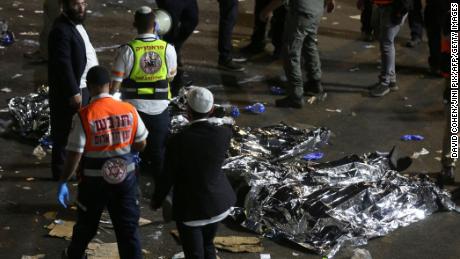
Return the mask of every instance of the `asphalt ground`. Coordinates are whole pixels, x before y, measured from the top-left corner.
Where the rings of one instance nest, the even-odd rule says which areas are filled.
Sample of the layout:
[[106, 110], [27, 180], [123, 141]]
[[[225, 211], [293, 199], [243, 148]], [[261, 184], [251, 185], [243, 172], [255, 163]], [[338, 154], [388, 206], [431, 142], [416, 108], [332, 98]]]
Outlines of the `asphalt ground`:
[[[407, 23], [397, 38], [397, 71], [400, 90], [381, 98], [369, 98], [368, 87], [377, 81], [379, 61], [378, 42], [367, 43], [360, 41], [360, 21], [351, 17], [359, 14], [353, 0], [339, 1], [335, 13], [325, 15], [321, 24], [319, 40], [323, 72], [323, 81], [329, 97], [323, 102], [307, 105], [302, 110], [274, 108], [274, 100], [279, 97], [270, 94], [269, 87], [282, 85], [278, 79], [283, 73], [280, 61], [273, 61], [270, 57], [271, 46], [267, 43], [267, 52], [249, 60], [243, 73], [223, 72], [217, 69], [218, 2], [214, 0], [200, 0], [200, 24], [183, 49], [185, 69], [195, 85], [209, 87], [216, 96], [216, 103], [228, 103], [243, 106], [257, 102], [265, 103], [267, 109], [265, 113], [257, 115], [243, 113], [237, 120], [238, 125], [256, 127], [269, 125], [283, 121], [299, 127], [320, 126], [329, 128], [334, 134], [330, 142], [323, 150], [325, 157], [323, 161], [338, 159], [346, 155], [377, 151], [389, 151], [393, 145], [398, 145], [403, 153], [410, 155], [425, 148], [430, 154], [418, 157], [406, 172], [436, 175], [441, 169], [439, 160], [445, 119], [442, 102], [443, 80], [428, 75], [426, 38], [423, 44], [413, 49], [403, 47], [410, 36]], [[55, 200], [57, 185], [51, 181], [49, 157], [39, 160], [31, 154], [36, 143], [7, 133], [0, 141], [0, 258], [19, 258], [25, 254], [46, 254], [46, 258], [58, 258], [69, 241], [48, 237], [44, 226], [52, 222], [43, 217], [44, 212], [57, 211], [59, 218], [74, 218], [74, 212], [59, 208]], [[16, 44], [0, 49], [0, 88], [11, 88], [11, 92], [0, 92], [0, 108], [6, 108], [9, 98], [30, 93], [46, 81], [47, 64], [34, 64], [22, 57], [24, 52], [35, 50], [41, 23], [41, 0], [20, 1], [4, 0], [0, 4], [0, 19], [7, 19], [17, 38]], [[366, 247], [375, 259], [391, 258], [460, 258], [460, 215], [450, 212], [439, 212], [419, 222], [397, 230], [384, 237], [371, 240]], [[153, 1], [89, 1], [92, 13], [88, 15], [86, 27], [94, 46], [98, 48], [123, 44], [136, 35], [132, 25], [133, 9]], [[181, 250], [181, 246], [168, 234], [175, 224], [162, 222], [161, 211], [153, 212], [148, 209], [148, 199], [142, 198], [142, 217], [153, 220], [153, 224], [141, 228], [142, 246], [151, 253], [146, 258], [170, 257]], [[271, 258], [321, 258], [316, 254], [283, 242], [263, 238], [265, 253], [271, 254]], [[234, 31], [234, 46], [244, 46], [248, 41], [252, 28], [252, 1], [244, 0], [240, 2], [238, 23]], [[257, 236], [228, 222], [220, 227], [219, 235]], [[98, 53], [99, 62], [109, 68], [114, 58], [114, 49], [107, 48]], [[220, 258], [260, 258], [260, 254], [250, 254], [219, 252]], [[426, 138], [419, 142], [403, 142], [398, 139], [405, 134], [421, 134]], [[101, 231], [96, 237], [104, 242], [115, 242], [114, 233], [110, 231]], [[142, 177], [140, 182], [147, 198], [151, 186], [149, 177]], [[338, 254], [336, 258], [349, 258], [351, 252], [347, 249]], [[0, 119], [9, 119], [8, 112], [0, 112]]]

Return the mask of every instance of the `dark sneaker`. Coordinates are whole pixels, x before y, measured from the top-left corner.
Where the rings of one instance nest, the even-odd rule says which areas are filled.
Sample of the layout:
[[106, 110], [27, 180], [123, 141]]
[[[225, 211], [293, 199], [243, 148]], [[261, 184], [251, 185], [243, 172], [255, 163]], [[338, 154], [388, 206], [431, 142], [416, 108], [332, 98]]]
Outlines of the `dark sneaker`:
[[302, 99], [298, 100], [294, 100], [289, 97], [284, 97], [286, 98], [279, 99], [275, 101], [275, 103], [276, 107], [285, 108], [292, 108], [301, 109], [304, 105], [304, 100]]
[[261, 53], [265, 51], [265, 46], [263, 45], [259, 45], [251, 43], [246, 46], [240, 49], [240, 53], [246, 55], [256, 55]]
[[380, 83], [379, 83], [374, 86], [374, 87], [370, 89], [370, 95], [373, 97], [382, 97], [390, 92], [390, 89], [388, 85]]
[[248, 59], [246, 56], [241, 55], [234, 55], [232, 58], [232, 60], [233, 62], [242, 63], [246, 62]]
[[311, 96], [316, 96], [323, 93], [324, 91], [322, 86], [321, 81], [317, 80], [310, 80], [305, 83], [304, 84], [304, 95]]
[[241, 72], [245, 70], [246, 69], [242, 66], [236, 63], [231, 59], [227, 60], [229, 61], [219, 61], [219, 63], [218, 68], [224, 70], [236, 72]]
[[368, 32], [362, 32], [361, 35], [361, 39], [366, 42], [372, 42], [374, 41], [374, 37], [372, 33]]
[[410, 40], [406, 43], [406, 47], [411, 48], [413, 48], [419, 45], [420, 45], [421, 41], [421, 39], [419, 38], [415, 38]]
[[391, 91], [395, 91], [399, 90], [399, 88], [396, 82], [390, 82], [390, 84], [388, 86], [390, 90]]

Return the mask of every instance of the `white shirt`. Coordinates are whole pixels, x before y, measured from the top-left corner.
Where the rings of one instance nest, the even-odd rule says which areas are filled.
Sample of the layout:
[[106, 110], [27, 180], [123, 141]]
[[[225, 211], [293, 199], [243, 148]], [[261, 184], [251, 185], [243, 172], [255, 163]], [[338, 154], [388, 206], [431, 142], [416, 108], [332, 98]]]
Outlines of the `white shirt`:
[[[81, 121], [79, 117], [78, 113], [74, 115], [72, 123], [72, 128], [69, 135], [68, 139], [68, 143], [65, 149], [74, 152], [83, 153], [86, 142], [86, 135]], [[134, 142], [140, 142], [147, 138], [148, 132], [140, 116], [136, 113], [137, 118], [138, 116], [138, 122], [136, 134]], [[104, 93], [99, 95], [92, 98], [90, 103], [98, 99], [108, 97], [113, 98], [108, 94]], [[128, 152], [131, 150], [125, 150]]]
[[87, 60], [84, 72], [83, 73], [80, 82], [80, 88], [86, 88], [86, 79], [87, 73], [92, 66], [96, 66], [99, 64], [98, 61], [95, 50], [90, 41], [87, 33], [83, 26], [79, 24], [75, 26], [77, 27], [76, 28], [80, 34], [84, 42], [86, 51], [86, 58]]
[[201, 220], [197, 220], [193, 221], [183, 222], [184, 225], [192, 227], [204, 226], [210, 224], [222, 221], [223, 220], [230, 214], [231, 210], [231, 208], [226, 211], [225, 212], [218, 215], [210, 218], [210, 219]]
[[[112, 80], [114, 81], [121, 82], [129, 76], [134, 63], [134, 54], [131, 48], [127, 45], [123, 45], [120, 49], [116, 57], [112, 70]], [[155, 100], [133, 99], [125, 100], [135, 106], [137, 110], [152, 115], [157, 115], [162, 113], [169, 105], [169, 100]], [[168, 79], [172, 79], [176, 75], [177, 69], [177, 57], [175, 49], [171, 44], [167, 44], [166, 49], [166, 53], [167, 75]], [[158, 39], [158, 36], [154, 34], [139, 34], [136, 39], [140, 39], [146, 41], [153, 41]]]

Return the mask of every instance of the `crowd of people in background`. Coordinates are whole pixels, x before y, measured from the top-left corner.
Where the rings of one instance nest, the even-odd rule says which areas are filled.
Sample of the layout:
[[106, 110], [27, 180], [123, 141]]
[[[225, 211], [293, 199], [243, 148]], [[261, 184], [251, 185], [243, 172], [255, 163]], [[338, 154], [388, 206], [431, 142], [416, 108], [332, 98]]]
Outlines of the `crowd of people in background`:
[[[63, 252], [63, 258], [81, 258], [90, 240], [94, 237], [102, 211], [107, 205], [113, 222], [121, 258], [142, 258], [137, 226], [139, 208], [137, 182], [135, 178], [136, 158], [139, 151], [141, 159], [140, 169], [152, 175], [156, 184], [155, 194], [152, 200], [152, 209], [160, 208], [171, 191], [173, 196], [173, 213], [182, 241], [186, 258], [216, 258], [212, 241], [217, 230], [217, 224], [229, 214], [229, 209], [235, 202], [235, 196], [221, 169], [231, 138], [231, 129], [210, 124], [207, 119], [213, 110], [213, 95], [208, 89], [196, 88], [188, 94], [188, 113], [192, 124], [169, 139], [170, 116], [168, 110], [169, 100], [188, 84], [184, 79], [184, 46], [199, 22], [198, 0], [156, 0], [158, 7], [167, 11], [171, 16], [172, 28], [166, 35], [158, 36], [154, 11], [145, 5], [135, 12], [133, 23], [138, 35], [119, 49], [111, 73], [99, 65], [97, 56], [84, 26], [88, 3], [84, 0], [44, 0], [44, 25], [40, 37], [40, 47], [37, 51], [25, 54], [26, 58], [48, 62], [49, 96], [51, 114], [52, 162], [52, 177], [59, 182], [58, 200], [65, 207], [69, 198], [67, 183], [75, 173], [79, 173], [78, 219], [70, 247]], [[232, 32], [237, 20], [238, 0], [217, 0], [219, 10], [217, 68], [234, 72], [244, 71], [244, 60], [265, 51], [267, 33], [274, 48], [273, 59], [283, 59], [283, 68], [287, 79], [286, 96], [275, 101], [276, 107], [302, 109], [305, 105], [305, 96], [314, 96], [324, 101], [326, 92], [321, 83], [322, 74], [317, 33], [323, 12], [333, 12], [336, 0], [255, 0], [253, 31], [249, 43], [237, 52], [232, 49]], [[448, 34], [449, 0], [426, 0], [423, 16], [421, 0], [357, 0], [357, 6], [361, 11], [362, 41], [380, 41], [381, 70], [376, 84], [369, 88], [370, 96], [381, 97], [398, 89], [396, 70], [395, 40], [407, 16], [412, 34], [406, 46], [414, 49], [421, 44], [425, 27], [429, 48], [428, 69], [432, 75], [449, 78], [449, 45]], [[455, 164], [448, 152], [450, 134], [446, 131], [441, 184], [452, 180]], [[122, 101], [114, 100], [110, 95], [120, 91]]]

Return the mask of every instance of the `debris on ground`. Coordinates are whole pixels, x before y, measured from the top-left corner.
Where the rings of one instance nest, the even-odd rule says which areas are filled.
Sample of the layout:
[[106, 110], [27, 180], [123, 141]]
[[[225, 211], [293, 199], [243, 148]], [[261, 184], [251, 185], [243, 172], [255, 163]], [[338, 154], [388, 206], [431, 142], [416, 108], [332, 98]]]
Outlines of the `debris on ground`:
[[23, 76], [23, 74], [18, 74], [20, 73], [14, 75], [10, 78], [12, 79], [15, 79]]
[[360, 20], [361, 19], [361, 15], [353, 15], [348, 17], [351, 19]]
[[46, 157], [47, 153], [46, 152], [42, 146], [43, 145], [37, 145], [34, 149], [32, 153], [38, 160], [41, 160]]
[[365, 47], [363, 48], [369, 49], [377, 47], [376, 46], [372, 44], [367, 44], [363, 46]]
[[57, 215], [57, 211], [49, 211], [45, 213], [44, 212], [43, 216], [45, 219], [50, 220], [55, 220]]
[[402, 141], [420, 141], [424, 140], [424, 137], [420, 135], [405, 134], [407, 135], [403, 135], [401, 138]]
[[40, 254], [36, 255], [22, 255], [21, 259], [38, 259], [45, 258], [45, 254]]
[[417, 152], [414, 152], [412, 156], [410, 157], [413, 159], [417, 159], [421, 156], [430, 154], [430, 153], [427, 149], [423, 148], [421, 148], [423, 149]]
[[260, 254], [260, 259], [271, 259], [271, 258], [270, 254]]
[[313, 152], [315, 153], [310, 153], [303, 156], [302, 159], [308, 161], [314, 161], [322, 159], [324, 157], [324, 153], [320, 152]]
[[249, 105], [245, 107], [244, 108], [245, 111], [250, 112], [256, 114], [264, 113], [266, 110], [264, 104], [260, 103], [256, 103], [252, 105]]
[[326, 108], [325, 111], [329, 112], [333, 112], [340, 113], [343, 111], [340, 109], [332, 109]]
[[348, 70], [350, 72], [355, 72], [360, 70], [360, 68], [358, 67], [353, 67]]
[[12, 92], [11, 88], [5, 87], [1, 89], [0, 90], [1, 92], [8, 93]]
[[261, 253], [264, 249], [261, 242], [260, 238], [254, 237], [232, 236], [217, 236], [214, 240], [214, 244], [216, 248], [226, 251], [237, 253], [243, 252], [256, 253]]
[[184, 252], [178, 252], [180, 253], [175, 253], [177, 254], [173, 255], [171, 259], [181, 259], [185, 258], [185, 256]]
[[88, 246], [86, 252], [88, 259], [119, 259], [118, 247], [116, 242], [114, 243], [99, 243], [91, 242]]
[[353, 256], [352, 254], [351, 259], [372, 259], [372, 257], [369, 251], [365, 249], [361, 248], [358, 248], [353, 251]]
[[284, 88], [277, 86], [271, 86], [270, 89], [270, 93], [273, 95], [282, 95], [286, 94], [286, 90]]
[[[59, 220], [55, 220], [55, 222], [50, 224], [46, 228], [50, 230], [52, 230], [47, 234], [50, 236], [54, 237], [63, 238], [67, 240], [70, 240], [72, 236], [73, 226], [74, 228], [75, 222], [73, 221]], [[63, 224], [58, 224], [58, 223], [62, 223]]]

